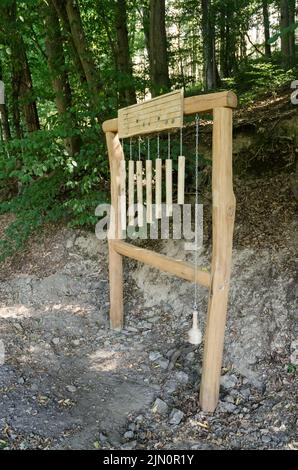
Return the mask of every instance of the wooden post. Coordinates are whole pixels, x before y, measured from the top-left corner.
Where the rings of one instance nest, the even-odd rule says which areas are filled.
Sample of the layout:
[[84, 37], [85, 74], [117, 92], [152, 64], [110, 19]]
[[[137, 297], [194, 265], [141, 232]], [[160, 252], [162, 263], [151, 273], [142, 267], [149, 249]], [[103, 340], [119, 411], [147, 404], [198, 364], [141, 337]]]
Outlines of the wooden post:
[[202, 376], [200, 394], [200, 403], [203, 411], [214, 412], [218, 402], [221, 371], [228, 296], [231, 266], [233, 229], [235, 212], [235, 197], [233, 192], [232, 173], [232, 109], [221, 107], [214, 109], [212, 173], [213, 217], [213, 243], [211, 277], [211, 286], [209, 300], [207, 323], [205, 339]]
[[123, 327], [123, 277], [122, 256], [113, 249], [113, 239], [117, 240], [121, 239], [121, 227], [119, 201], [119, 197], [121, 190], [120, 168], [121, 162], [124, 158], [123, 152], [117, 133], [107, 132], [106, 137], [109, 157], [111, 181], [111, 203], [114, 214], [114, 233], [110, 234], [109, 247], [109, 271], [110, 293], [110, 325], [112, 329], [118, 330]]

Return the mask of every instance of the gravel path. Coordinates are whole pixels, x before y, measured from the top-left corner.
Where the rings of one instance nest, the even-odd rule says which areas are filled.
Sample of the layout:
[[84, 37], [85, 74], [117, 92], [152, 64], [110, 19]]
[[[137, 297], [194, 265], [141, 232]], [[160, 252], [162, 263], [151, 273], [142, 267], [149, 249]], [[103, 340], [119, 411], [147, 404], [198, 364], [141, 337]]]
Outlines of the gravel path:
[[[293, 204], [288, 188], [278, 191], [278, 184], [282, 185], [282, 179], [274, 178], [268, 186], [268, 180], [243, 187], [237, 186], [239, 204], [236, 224], [233, 272], [219, 407], [213, 415], [202, 413], [198, 407], [198, 392], [201, 370], [202, 350], [186, 343], [186, 333], [190, 326], [193, 286], [131, 261], [125, 262], [125, 329], [118, 334], [108, 329], [108, 293], [107, 246], [89, 233], [60, 227], [50, 227], [43, 234], [34, 236], [23, 253], [3, 264], [0, 279], [0, 336], [5, 348], [5, 363], [0, 368], [0, 447], [18, 449], [42, 448], [59, 449], [101, 448], [152, 449], [265, 449], [270, 448], [297, 449], [296, 367], [298, 362], [296, 282]], [[184, 257], [183, 243], [160, 243], [159, 250], [168, 254]], [[206, 291], [202, 288], [200, 292], [200, 323], [204, 329], [207, 304]], [[254, 220], [246, 198], [247, 193], [258, 210]], [[260, 193], [269, 212], [258, 211]], [[210, 256], [208, 248], [201, 254], [201, 263], [206, 264]]]

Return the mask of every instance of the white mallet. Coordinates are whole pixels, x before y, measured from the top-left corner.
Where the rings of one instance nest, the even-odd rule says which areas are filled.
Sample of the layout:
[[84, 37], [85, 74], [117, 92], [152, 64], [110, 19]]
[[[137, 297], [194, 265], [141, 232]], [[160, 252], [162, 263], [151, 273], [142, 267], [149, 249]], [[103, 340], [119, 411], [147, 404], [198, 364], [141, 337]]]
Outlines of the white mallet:
[[191, 329], [189, 330], [188, 335], [188, 339], [189, 343], [194, 344], [192, 345], [197, 345], [201, 344], [202, 340], [202, 333], [198, 326], [198, 313], [195, 309], [193, 312], [193, 325]]

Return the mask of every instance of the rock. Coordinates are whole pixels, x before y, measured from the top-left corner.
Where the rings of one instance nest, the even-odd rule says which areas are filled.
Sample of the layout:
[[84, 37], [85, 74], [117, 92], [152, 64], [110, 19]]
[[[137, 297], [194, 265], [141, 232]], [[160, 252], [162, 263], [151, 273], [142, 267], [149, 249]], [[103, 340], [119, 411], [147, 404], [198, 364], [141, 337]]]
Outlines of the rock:
[[66, 247], [67, 249], [71, 249], [73, 247], [73, 243], [74, 244], [72, 239], [68, 239], [66, 242]]
[[75, 393], [77, 389], [76, 388], [76, 387], [72, 385], [68, 385], [67, 387], [66, 385], [66, 388], [69, 392], [74, 393]]
[[167, 369], [169, 364], [169, 360], [164, 358], [159, 358], [159, 359], [155, 361], [161, 368], [165, 370]]
[[137, 441], [133, 441], [129, 442], [121, 446], [121, 449], [126, 450], [130, 450], [135, 449], [136, 445], [137, 445]]
[[188, 374], [182, 371], [177, 371], [179, 372], [176, 372], [175, 376], [178, 382], [182, 384], [187, 384], [189, 382], [189, 378]]
[[79, 346], [80, 344], [80, 340], [76, 339], [78, 340], [73, 340], [72, 343], [74, 346]]
[[58, 345], [60, 343], [60, 339], [58, 338], [54, 338], [53, 337], [52, 342], [54, 345]]
[[128, 440], [133, 438], [134, 436], [134, 432], [130, 430], [130, 431], [125, 432], [124, 437], [124, 438]]
[[152, 351], [154, 352], [150, 352], [149, 355], [149, 360], [153, 362], [162, 357], [161, 353], [160, 353], [156, 351]]
[[261, 438], [262, 442], [266, 444], [270, 442], [271, 442], [271, 440], [270, 436], [267, 435], [263, 435]]
[[194, 352], [191, 352], [187, 354], [186, 357], [187, 362], [193, 362], [195, 358], [195, 356]]
[[225, 374], [225, 375], [221, 377], [220, 381], [220, 385], [225, 389], [230, 389], [235, 387], [238, 381], [237, 377], [234, 375]]
[[171, 379], [172, 380], [168, 380], [164, 385], [164, 389], [163, 387], [164, 392], [168, 394], [173, 394], [171, 393], [175, 392], [178, 387], [178, 383], [175, 380]]
[[296, 340], [291, 343], [291, 351], [293, 351], [290, 357], [290, 360], [293, 365], [298, 366], [298, 340]]
[[233, 404], [228, 402], [220, 401], [219, 404], [218, 408], [221, 412], [234, 413], [237, 407]]
[[102, 433], [99, 434], [99, 438], [101, 442], [102, 443], [106, 443], [107, 441], [107, 437]]
[[174, 408], [171, 412], [169, 419], [170, 424], [175, 425], [179, 425], [184, 416], [184, 414], [181, 410], [177, 409]]
[[18, 380], [18, 384], [22, 385], [23, 383], [24, 385], [25, 381], [23, 377], [20, 377]]
[[162, 414], [166, 414], [168, 411], [168, 406], [166, 402], [165, 402], [159, 398], [158, 397], [155, 401], [151, 410], [154, 413]]

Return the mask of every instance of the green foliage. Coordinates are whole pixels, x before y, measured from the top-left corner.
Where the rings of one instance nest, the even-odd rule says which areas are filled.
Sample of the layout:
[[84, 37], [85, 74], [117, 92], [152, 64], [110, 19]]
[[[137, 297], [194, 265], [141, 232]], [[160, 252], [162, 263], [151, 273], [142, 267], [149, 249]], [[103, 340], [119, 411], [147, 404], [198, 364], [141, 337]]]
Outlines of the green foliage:
[[5, 189], [9, 186], [13, 188], [9, 199], [7, 192], [4, 201], [0, 202], [0, 214], [11, 213], [15, 215], [15, 219], [6, 230], [4, 239], [0, 241], [0, 260], [11, 255], [21, 248], [31, 233], [47, 222], [56, 222], [63, 219], [75, 226], [93, 226], [96, 221], [94, 214], [95, 207], [101, 202], [106, 202], [107, 198], [105, 182], [108, 176], [108, 169], [107, 160], [103, 147], [98, 144], [98, 134], [88, 128], [83, 135], [83, 143], [80, 153], [74, 157], [70, 157], [65, 151], [63, 141], [68, 135], [62, 127], [49, 131], [39, 131], [21, 140], [15, 139], [4, 145], [0, 145], [0, 191], [5, 194]]
[[232, 80], [226, 80], [226, 84], [237, 92], [240, 99], [240, 104], [245, 105], [250, 104], [261, 95], [274, 91], [285, 84], [291, 82], [295, 77], [295, 72], [291, 70], [286, 71], [278, 65], [265, 61], [250, 61], [252, 62], [242, 64]]

